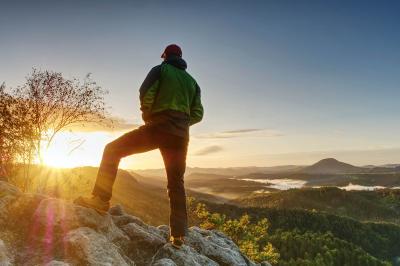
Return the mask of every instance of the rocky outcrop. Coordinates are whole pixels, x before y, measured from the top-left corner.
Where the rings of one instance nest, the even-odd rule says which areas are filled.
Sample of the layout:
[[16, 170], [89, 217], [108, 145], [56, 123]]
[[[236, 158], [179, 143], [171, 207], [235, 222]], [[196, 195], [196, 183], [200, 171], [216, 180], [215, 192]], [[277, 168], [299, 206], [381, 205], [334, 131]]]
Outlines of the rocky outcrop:
[[218, 231], [211, 231], [194, 227], [190, 228], [185, 245], [179, 251], [168, 244], [169, 230], [168, 226], [163, 225], [158, 227], [148, 225], [138, 218], [124, 212], [120, 206], [113, 206], [107, 215], [101, 215], [93, 210], [81, 207], [65, 201], [40, 195], [22, 193], [15, 187], [7, 183], [0, 181], [0, 225], [2, 229], [0, 233], [0, 265], [45, 265], [49, 266], [84, 265], [134, 265], [175, 266], [236, 265], [240, 266], [257, 265], [243, 255], [233, 241]]

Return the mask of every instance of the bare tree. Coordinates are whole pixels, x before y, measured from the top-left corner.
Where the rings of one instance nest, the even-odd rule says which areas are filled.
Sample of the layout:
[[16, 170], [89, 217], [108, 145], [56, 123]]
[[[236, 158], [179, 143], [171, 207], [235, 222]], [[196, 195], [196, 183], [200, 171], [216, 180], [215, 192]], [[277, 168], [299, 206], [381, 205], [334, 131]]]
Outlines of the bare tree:
[[[31, 163], [33, 155], [35, 151], [35, 144], [39, 138], [35, 133], [32, 121], [31, 113], [28, 105], [25, 104], [25, 100], [7, 92], [4, 83], [0, 87], [0, 178], [16, 183], [16, 180], [10, 180], [13, 176], [12, 171], [17, 162], [20, 163]], [[23, 190], [27, 185], [24, 181], [24, 184], [20, 184]]]
[[70, 126], [78, 124], [95, 123], [99, 123], [105, 121], [106, 111], [104, 100], [104, 96], [107, 92], [95, 83], [88, 74], [82, 82], [77, 79], [65, 79], [60, 72], [42, 71], [33, 68], [33, 72], [27, 78], [25, 84], [15, 89], [14, 94], [19, 98], [24, 100], [28, 107], [31, 113], [35, 134], [40, 137], [36, 142], [35, 150], [41, 163], [43, 163], [42, 153], [42, 148], [48, 149], [57, 133]]

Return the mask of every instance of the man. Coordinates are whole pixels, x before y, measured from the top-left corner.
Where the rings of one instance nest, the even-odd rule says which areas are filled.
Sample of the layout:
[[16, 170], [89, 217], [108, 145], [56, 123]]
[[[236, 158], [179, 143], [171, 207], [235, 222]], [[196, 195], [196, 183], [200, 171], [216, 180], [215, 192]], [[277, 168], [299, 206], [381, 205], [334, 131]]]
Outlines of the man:
[[186, 71], [187, 66], [182, 57], [182, 49], [173, 43], [167, 47], [161, 56], [164, 61], [159, 65], [151, 69], [140, 88], [140, 99], [142, 115], [145, 125], [125, 134], [117, 139], [106, 145], [91, 198], [81, 197], [75, 200], [76, 204], [95, 209], [100, 212], [105, 212], [109, 209], [113, 186], [117, 172], [120, 159], [133, 154], [145, 152], [156, 149], [160, 149], [165, 165], [168, 182], [167, 186], [170, 203], [170, 240], [173, 246], [178, 248], [182, 246], [187, 230], [186, 196], [184, 186], [184, 174], [186, 166], [186, 157], [189, 138], [189, 126], [201, 121], [203, 116], [203, 109], [200, 96], [200, 89], [197, 83]]

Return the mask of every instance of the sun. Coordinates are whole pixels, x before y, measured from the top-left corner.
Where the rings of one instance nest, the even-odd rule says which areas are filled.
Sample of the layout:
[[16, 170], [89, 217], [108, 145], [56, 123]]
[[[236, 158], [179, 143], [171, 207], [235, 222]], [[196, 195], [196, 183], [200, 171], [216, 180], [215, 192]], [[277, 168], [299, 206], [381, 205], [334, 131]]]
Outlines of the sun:
[[42, 162], [48, 166], [62, 168], [71, 168], [81, 166], [96, 166], [100, 161], [103, 147], [108, 141], [109, 137], [107, 134], [99, 132], [83, 133], [60, 132], [53, 141], [50, 146], [42, 149], [41, 152]]
[[75, 161], [73, 157], [69, 156], [58, 151], [51, 150], [45, 151], [42, 156], [43, 156], [43, 161], [45, 165], [54, 167], [63, 168], [69, 168], [79, 166], [79, 162]]
[[[89, 166], [98, 167], [100, 163], [104, 148], [106, 144], [115, 139], [122, 133], [96, 132], [60, 132], [56, 136], [51, 144], [48, 148], [42, 148], [41, 153], [42, 161], [46, 166], [61, 168], [72, 168], [82, 166]], [[120, 161], [120, 168], [135, 168], [139, 169], [150, 168], [158, 168], [163, 167], [163, 162], [158, 149], [150, 152], [142, 154], [137, 154], [133, 156], [129, 156]]]

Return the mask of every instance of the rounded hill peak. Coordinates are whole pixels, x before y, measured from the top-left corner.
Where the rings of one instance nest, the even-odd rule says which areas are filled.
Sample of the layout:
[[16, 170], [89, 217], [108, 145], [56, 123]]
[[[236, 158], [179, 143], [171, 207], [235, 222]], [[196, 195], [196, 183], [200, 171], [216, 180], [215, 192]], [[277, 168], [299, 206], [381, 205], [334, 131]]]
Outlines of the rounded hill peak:
[[336, 174], [351, 173], [360, 172], [361, 168], [342, 162], [339, 161], [334, 158], [328, 158], [321, 160], [314, 164], [308, 167], [304, 168], [302, 172], [313, 174]]

